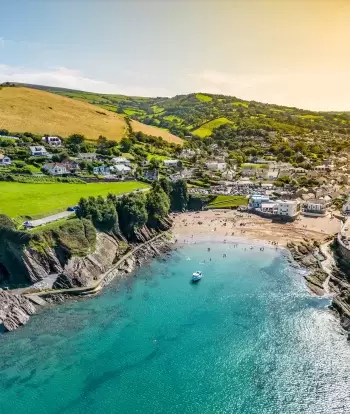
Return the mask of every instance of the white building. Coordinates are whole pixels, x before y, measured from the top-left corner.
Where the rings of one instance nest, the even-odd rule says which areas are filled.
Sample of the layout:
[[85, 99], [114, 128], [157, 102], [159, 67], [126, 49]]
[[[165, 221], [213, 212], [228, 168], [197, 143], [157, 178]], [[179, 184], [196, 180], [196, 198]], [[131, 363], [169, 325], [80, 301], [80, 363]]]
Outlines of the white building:
[[30, 146], [29, 149], [30, 147], [31, 156], [48, 156], [48, 154], [44, 146]]
[[12, 164], [12, 159], [11, 161], [10, 157], [3, 155], [5, 154], [0, 154], [0, 166], [8, 166]]
[[182, 168], [183, 165], [182, 161], [178, 160], [164, 160], [163, 163], [165, 167], [170, 168]]
[[89, 162], [93, 161], [97, 159], [97, 157], [96, 153], [79, 153], [77, 157], [80, 160], [89, 161]]
[[59, 137], [53, 136], [44, 136], [46, 137], [42, 137], [42, 141], [53, 147], [60, 147], [62, 145], [62, 141]]
[[307, 201], [306, 201], [303, 206], [303, 215], [308, 216], [315, 216], [313, 217], [322, 216], [320, 217], [325, 216], [326, 212], [326, 202], [325, 200], [317, 199], [312, 199]]
[[184, 159], [191, 158], [196, 155], [200, 153], [200, 150], [198, 149], [194, 150], [190, 149], [183, 149], [180, 155], [180, 158], [186, 158]]
[[43, 166], [43, 170], [49, 174], [54, 176], [58, 176], [62, 175], [69, 174], [69, 172], [66, 165], [65, 164], [57, 163], [48, 163]]
[[110, 167], [110, 172], [111, 172], [117, 176], [122, 177], [126, 176], [126, 175], [130, 174], [131, 170], [131, 168], [127, 166], [121, 164], [117, 164], [117, 165]]
[[112, 163], [116, 165], [124, 165], [129, 166], [131, 163], [132, 162], [128, 159], [124, 157], [116, 157], [112, 158]]
[[207, 163], [206, 166], [210, 171], [217, 171], [222, 172], [226, 170], [227, 166], [228, 165], [224, 162], [211, 161]]
[[276, 202], [277, 206], [277, 214], [281, 216], [286, 216], [292, 218], [296, 217], [299, 214], [300, 210], [300, 203], [296, 200], [279, 200]]

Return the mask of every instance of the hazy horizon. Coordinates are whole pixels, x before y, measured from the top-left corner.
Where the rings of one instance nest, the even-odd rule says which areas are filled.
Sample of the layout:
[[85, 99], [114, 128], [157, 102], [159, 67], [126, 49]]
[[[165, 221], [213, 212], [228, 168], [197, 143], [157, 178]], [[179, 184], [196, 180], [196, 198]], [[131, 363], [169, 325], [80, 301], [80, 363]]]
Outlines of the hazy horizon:
[[[11, 81], [81, 90], [92, 92], [139, 96], [172, 96], [197, 92], [232, 95], [242, 99], [319, 111], [350, 111], [350, 82], [350, 58], [347, 52], [350, 36], [350, 3], [346, 0], [323, 1], [305, 0], [195, 1], [126, 0], [84, 2], [80, 0], [64, 1], [49, 0], [45, 2], [28, 0], [4, 4], [1, 12], [7, 17], [0, 27], [0, 82]], [[21, 6], [21, 13], [18, 12], [18, 2]]]

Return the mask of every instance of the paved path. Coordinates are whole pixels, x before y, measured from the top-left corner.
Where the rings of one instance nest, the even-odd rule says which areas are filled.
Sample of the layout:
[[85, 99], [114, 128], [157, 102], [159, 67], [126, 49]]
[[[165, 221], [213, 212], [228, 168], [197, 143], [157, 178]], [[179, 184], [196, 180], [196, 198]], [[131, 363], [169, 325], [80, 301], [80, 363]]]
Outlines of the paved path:
[[28, 223], [30, 227], [34, 228], [39, 226], [47, 224], [61, 219], [66, 218], [75, 214], [75, 212], [73, 211], [63, 211], [65, 212], [58, 213], [41, 219], [35, 220], [31, 220], [25, 223]]

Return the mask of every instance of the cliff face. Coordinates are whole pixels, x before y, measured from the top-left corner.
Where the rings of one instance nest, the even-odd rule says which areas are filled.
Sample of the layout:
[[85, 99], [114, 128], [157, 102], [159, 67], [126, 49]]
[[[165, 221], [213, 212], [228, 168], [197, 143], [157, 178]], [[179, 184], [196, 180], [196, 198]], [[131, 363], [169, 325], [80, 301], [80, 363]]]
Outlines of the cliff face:
[[34, 305], [30, 301], [24, 297], [20, 295], [12, 294], [2, 291], [0, 294], [0, 323], [7, 331], [11, 331], [17, 329], [20, 325], [24, 325], [28, 322], [30, 315], [34, 314], [36, 310]]
[[62, 269], [53, 285], [55, 289], [88, 286], [92, 281], [97, 280], [99, 276], [107, 271], [112, 265], [115, 259], [119, 257], [124, 251], [124, 243], [119, 241], [104, 233], [97, 233], [95, 252], [83, 257], [73, 256]]

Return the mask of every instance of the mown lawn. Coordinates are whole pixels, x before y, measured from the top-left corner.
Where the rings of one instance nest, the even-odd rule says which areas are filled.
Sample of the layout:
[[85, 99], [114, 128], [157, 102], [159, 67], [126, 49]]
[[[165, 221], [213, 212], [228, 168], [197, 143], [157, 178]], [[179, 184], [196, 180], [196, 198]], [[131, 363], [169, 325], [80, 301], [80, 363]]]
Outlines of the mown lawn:
[[208, 205], [208, 208], [212, 209], [237, 207], [243, 205], [247, 205], [248, 203], [248, 199], [244, 196], [219, 195]]
[[80, 184], [53, 183], [45, 184], [31, 184], [11, 182], [0, 182], [0, 214], [5, 214], [15, 218], [21, 217], [40, 218], [66, 210], [70, 206], [77, 204], [81, 197], [96, 196], [100, 195], [105, 196], [109, 193], [120, 194], [148, 187], [148, 185], [138, 182], [102, 183]]

